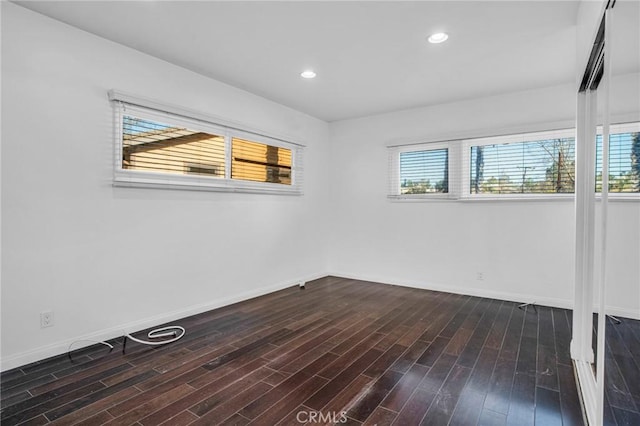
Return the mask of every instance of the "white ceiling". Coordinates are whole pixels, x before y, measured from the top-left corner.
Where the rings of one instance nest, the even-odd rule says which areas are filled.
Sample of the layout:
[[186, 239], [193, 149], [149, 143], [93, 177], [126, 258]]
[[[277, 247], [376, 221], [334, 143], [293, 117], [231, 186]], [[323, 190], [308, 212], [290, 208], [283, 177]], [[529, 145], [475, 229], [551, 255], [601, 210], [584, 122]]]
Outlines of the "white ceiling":
[[[136, 1], [113, 2], [103, 1], [29, 1], [18, 4], [98, 35], [280, 103], [327, 121], [332, 121], [421, 106], [573, 82], [575, 78], [575, 29], [578, 1], [500, 1], [344, 2]], [[447, 42], [436, 46], [426, 43], [426, 37], [436, 31], [446, 31], [451, 36]], [[315, 80], [303, 80], [299, 75], [305, 68], [312, 68], [319, 74]]]

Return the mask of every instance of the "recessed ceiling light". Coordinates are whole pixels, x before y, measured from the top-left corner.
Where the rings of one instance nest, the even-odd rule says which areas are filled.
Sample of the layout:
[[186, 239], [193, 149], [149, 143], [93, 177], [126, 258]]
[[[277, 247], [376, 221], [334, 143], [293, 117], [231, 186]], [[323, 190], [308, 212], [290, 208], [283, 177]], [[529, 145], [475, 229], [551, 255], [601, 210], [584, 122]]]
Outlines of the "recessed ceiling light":
[[448, 34], [444, 33], [435, 33], [430, 36], [429, 35], [428, 41], [433, 44], [441, 43], [447, 40], [448, 38]]
[[311, 79], [316, 77], [316, 73], [314, 71], [310, 70], [305, 70], [300, 74], [301, 76], [302, 77], [306, 79]]

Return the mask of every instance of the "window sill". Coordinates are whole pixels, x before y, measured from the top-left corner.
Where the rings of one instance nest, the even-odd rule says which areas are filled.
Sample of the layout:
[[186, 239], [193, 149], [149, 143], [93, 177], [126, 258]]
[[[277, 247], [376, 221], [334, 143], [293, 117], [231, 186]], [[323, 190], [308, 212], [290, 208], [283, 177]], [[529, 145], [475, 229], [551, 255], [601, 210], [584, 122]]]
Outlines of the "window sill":
[[457, 199], [448, 194], [432, 194], [414, 195], [405, 194], [401, 195], [388, 195], [389, 200], [393, 202], [430, 202], [457, 201]]
[[497, 194], [488, 194], [486, 195], [472, 195], [460, 198], [460, 200], [469, 202], [486, 201], [564, 201], [573, 201], [575, 198], [575, 194]]
[[165, 176], [141, 176], [137, 174], [124, 172], [120, 172], [114, 176], [113, 187], [127, 187], [151, 189], [167, 189], [201, 191], [243, 193], [263, 194], [286, 195], [302, 195], [302, 191], [299, 186], [291, 185], [282, 185], [270, 183], [244, 181], [219, 178], [210, 178], [206, 179], [189, 176], [172, 176], [168, 178]]
[[[517, 202], [515, 201], [529, 202], [533, 201], [546, 202], [575, 201], [575, 194], [524, 194], [520, 195], [516, 194], [506, 194], [504, 195], [476, 195], [456, 198], [452, 196], [436, 196], [438, 195], [422, 196], [390, 195], [388, 197], [391, 202], [468, 202], [472, 203], [481, 202]], [[640, 193], [609, 193], [608, 202], [640, 202]], [[601, 201], [601, 195], [596, 193], [595, 200]]]

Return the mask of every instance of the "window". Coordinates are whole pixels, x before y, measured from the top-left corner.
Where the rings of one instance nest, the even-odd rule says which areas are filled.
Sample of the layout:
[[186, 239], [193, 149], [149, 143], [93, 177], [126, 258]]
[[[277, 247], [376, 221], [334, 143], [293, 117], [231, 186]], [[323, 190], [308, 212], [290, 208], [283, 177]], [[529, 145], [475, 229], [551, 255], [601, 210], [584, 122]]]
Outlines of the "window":
[[422, 197], [447, 196], [449, 192], [449, 148], [447, 144], [427, 144], [393, 148], [390, 153], [390, 172], [392, 177], [391, 181], [390, 196], [395, 197], [401, 196], [409, 198], [413, 196]]
[[183, 127], [135, 117], [124, 114], [122, 121], [122, 169], [187, 175], [195, 174], [219, 177], [224, 177], [225, 155], [225, 136], [190, 129]]
[[[410, 145], [389, 146], [389, 197], [393, 199], [455, 199], [470, 200], [479, 199], [566, 198], [575, 193], [575, 141], [573, 128], [550, 131]], [[640, 200], [640, 122], [612, 125], [610, 132], [609, 167], [609, 185], [615, 199]], [[602, 142], [601, 129], [596, 139], [596, 192], [601, 190]]]
[[488, 138], [482, 141], [471, 141], [469, 169], [469, 194], [530, 194], [573, 193], [575, 181], [575, 145], [574, 138], [560, 132], [556, 135], [524, 135], [517, 137]]
[[443, 149], [438, 149], [404, 152], [400, 153], [400, 194], [448, 193], [448, 149]]
[[117, 102], [117, 133], [114, 184], [120, 186], [164, 187], [224, 191], [283, 193], [300, 194], [302, 189], [302, 146], [278, 139], [220, 124], [198, 114], [181, 110], [176, 113], [165, 111], [174, 108], [154, 105], [150, 108], [127, 102], [132, 97], [111, 92], [111, 99]]
[[238, 138], [232, 138], [232, 179], [238, 179], [251, 181], [266, 182], [288, 185], [291, 185], [292, 150], [286, 148], [258, 143]]
[[[609, 191], [620, 193], [636, 193], [640, 192], [640, 123], [632, 123], [634, 124], [618, 125], [611, 126], [609, 142]], [[596, 139], [596, 191], [601, 193], [602, 185], [602, 136], [598, 135]]]

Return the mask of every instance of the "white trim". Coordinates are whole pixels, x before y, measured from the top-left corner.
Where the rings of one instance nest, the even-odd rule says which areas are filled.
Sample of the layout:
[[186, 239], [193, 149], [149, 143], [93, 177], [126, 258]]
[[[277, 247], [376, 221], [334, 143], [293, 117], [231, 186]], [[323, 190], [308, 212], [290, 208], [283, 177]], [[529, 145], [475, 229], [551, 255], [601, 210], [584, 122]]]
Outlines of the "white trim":
[[[113, 187], [176, 190], [209, 191], [222, 192], [260, 194], [291, 195], [298, 196], [304, 194], [299, 190], [293, 189], [288, 185], [280, 185], [284, 188], [273, 188], [273, 184], [258, 182], [234, 180], [234, 185], [226, 184], [227, 180], [222, 184], [216, 184], [222, 182], [224, 178], [210, 177], [215, 182], [202, 182], [208, 177], [175, 176], [187, 180], [193, 179], [193, 181], [178, 182], [174, 179], [169, 180], [165, 177], [162, 179], [145, 179], [142, 177], [133, 177], [133, 175], [126, 176], [117, 176], [114, 180]], [[128, 173], [135, 173], [133, 170]]]
[[524, 133], [490, 137], [465, 139], [463, 142], [465, 148], [476, 146], [499, 145], [512, 143], [531, 142], [561, 138], [573, 138], [575, 135], [575, 130], [571, 128], [555, 130]]
[[[109, 98], [114, 103], [115, 115], [115, 130], [113, 186], [118, 187], [132, 187], [152, 189], [167, 189], [268, 194], [289, 195], [302, 195], [303, 170], [301, 166], [303, 146], [292, 142], [258, 133], [241, 130], [212, 121], [203, 114], [173, 106], [164, 106], [154, 101], [148, 101], [110, 91]], [[175, 125], [219, 136], [224, 137], [225, 163], [225, 172], [223, 176], [190, 175], [126, 169], [122, 167], [122, 147], [123, 119], [124, 115], [169, 125]], [[231, 178], [231, 163], [232, 141], [236, 138], [287, 149], [291, 151], [292, 160], [290, 185], [267, 182], [258, 182]], [[132, 98], [134, 103], [127, 103]]]
[[[338, 278], [351, 279], [405, 287], [444, 292], [515, 302], [534, 302], [539, 305], [559, 308], [573, 310], [573, 301], [570, 299], [564, 299], [532, 294], [524, 294], [520, 293], [490, 290], [478, 287], [458, 286], [447, 284], [428, 282], [418, 280], [404, 279], [385, 276], [335, 271], [330, 271], [329, 276]], [[640, 310], [629, 309], [611, 306], [607, 306], [606, 310], [607, 314], [630, 319], [640, 320]]]
[[[502, 137], [518, 134], [554, 132], [559, 132], [569, 130], [575, 132], [575, 120], [563, 120], [554, 122], [538, 123], [529, 125], [508, 127], [496, 129], [473, 130], [460, 132], [451, 132], [416, 138], [396, 138], [387, 142], [384, 146], [388, 148], [435, 143]], [[640, 131], [640, 116], [636, 113], [627, 113], [625, 114], [618, 114], [611, 117], [611, 126], [616, 132], [635, 131]]]
[[[440, 201], [477, 203], [484, 202], [511, 202], [515, 201], [534, 202], [575, 202], [575, 195], [572, 193], [558, 193], [554, 194], [505, 194], [498, 196], [491, 194], [478, 194], [471, 197], [463, 197], [457, 198], [449, 196], [450, 197], [423, 197], [410, 194], [398, 195], [387, 195], [390, 200], [396, 202], [421, 202]], [[609, 193], [609, 203], [628, 202], [640, 202], [640, 193]], [[600, 202], [600, 194], [596, 193], [595, 201]]]
[[[455, 189], [455, 185], [452, 186], [452, 176], [456, 175], [457, 168], [451, 166], [456, 164], [458, 158], [452, 158], [453, 155], [457, 155], [457, 141], [442, 141], [438, 142], [432, 142], [393, 146], [388, 148], [389, 173], [388, 178], [388, 198], [398, 201], [407, 200], [449, 200], [458, 198]], [[400, 157], [402, 153], [435, 151], [437, 150], [447, 150], [448, 165], [446, 165], [448, 173], [447, 179], [448, 187], [446, 193], [438, 192], [433, 192], [418, 194], [402, 194], [400, 174], [401, 170], [400, 163]]]
[[607, 265], [608, 225], [609, 165], [610, 131], [610, 97], [611, 71], [611, 47], [608, 43], [611, 39], [611, 9], [606, 9], [605, 14], [605, 45], [603, 62], [604, 72], [602, 83], [603, 100], [602, 111], [603, 120], [602, 129], [602, 157], [601, 172], [602, 176], [600, 222], [595, 231], [600, 231], [600, 276], [597, 280], [598, 307], [597, 334], [596, 346], [597, 350], [596, 375], [596, 416], [588, 419], [589, 424], [593, 418], [595, 424], [602, 424], [604, 415], [605, 371], [605, 353], [606, 327], [607, 319], [605, 315], [606, 311], [606, 269]]
[[346, 272], [332, 271], [330, 275], [340, 278], [345, 278], [398, 286], [443, 292], [508, 301], [515, 302], [534, 302], [541, 305], [566, 309], [572, 309], [571, 299], [563, 299], [530, 294], [524, 294], [509, 292], [490, 290], [481, 288], [461, 286], [455, 286], [447, 284], [428, 282], [419, 280], [401, 279], [376, 275], [362, 274], [354, 274]]
[[[613, 135], [621, 133], [629, 133], [640, 132], [640, 122], [633, 120], [635, 121], [621, 122], [616, 123], [618, 124], [609, 123], [609, 134]], [[602, 135], [603, 133], [603, 126], [597, 126], [597, 134]]]
[[441, 193], [433, 192], [435, 193], [415, 194], [390, 194], [387, 196], [391, 201], [396, 202], [427, 202], [458, 201], [458, 199], [448, 193]]
[[279, 140], [286, 143], [304, 147], [304, 144], [290, 142], [299, 138], [265, 131], [244, 123], [231, 120], [210, 114], [206, 114], [180, 106], [166, 103], [155, 100], [126, 93], [115, 89], [108, 90], [108, 97], [110, 101], [119, 102], [154, 110], [163, 113], [169, 113], [193, 120], [201, 121], [208, 124], [223, 126], [234, 130], [251, 133], [257, 135]]
[[577, 377], [578, 394], [579, 394], [586, 419], [588, 425], [596, 426], [598, 423], [590, 423], [589, 419], [596, 419], [597, 404], [596, 389], [596, 382], [593, 374], [592, 365], [590, 362], [573, 359], [574, 370]]
[[[527, 125], [507, 127], [495, 129], [494, 128], [481, 130], [472, 130], [460, 132], [449, 132], [421, 138], [397, 138], [390, 141], [385, 146], [391, 148], [407, 145], [416, 145], [428, 143], [452, 141], [460, 141], [468, 139], [498, 137], [506, 136], [516, 134], [564, 130], [573, 128], [575, 125], [575, 120], [561, 120], [561, 121], [537, 123]], [[627, 116], [623, 116], [621, 121], [635, 121], [637, 118], [630, 119], [626, 120]], [[415, 142], [419, 140], [422, 142]]]
[[596, 93], [592, 91], [578, 93], [577, 98], [576, 162], [575, 211], [575, 265], [574, 312], [572, 330], [572, 357], [577, 361], [592, 363], [594, 356], [592, 348], [593, 281], [595, 209], [595, 169], [592, 165], [595, 161], [595, 130], [597, 100]]
[[461, 201], [469, 202], [486, 201], [552, 201], [565, 200], [572, 201], [576, 198], [573, 193], [521, 193], [495, 194], [487, 193], [485, 194], [470, 194], [460, 198]]
[[618, 317], [621, 319], [627, 318], [636, 320], [640, 320], [640, 309], [635, 310], [610, 306], [606, 306], [606, 311], [607, 315], [612, 315]]
[[175, 310], [170, 312], [115, 326], [71, 338], [5, 357], [0, 360], [0, 371], [5, 371], [22, 366], [54, 356], [65, 354], [72, 343], [77, 342], [73, 349], [79, 349], [93, 344], [97, 341], [103, 341], [123, 336], [124, 332], [132, 332], [152, 327], [164, 323], [180, 319], [260, 296], [291, 287], [297, 287], [300, 282], [307, 282], [321, 278], [326, 277], [327, 273], [317, 273], [279, 283], [267, 285], [231, 296]]
[[[440, 137], [424, 138], [424, 142], [416, 142], [415, 139], [405, 141], [395, 140], [387, 144], [389, 163], [389, 188], [387, 198], [393, 202], [427, 202], [458, 201], [467, 202], [490, 201], [540, 201], [575, 200], [575, 193], [475, 194], [470, 193], [470, 147], [475, 146], [484, 146], [562, 138], [575, 138], [576, 134], [575, 123], [556, 122], [552, 124], [529, 126], [531, 128], [541, 128], [534, 131], [521, 127], [511, 132], [507, 129], [498, 130], [494, 135], [460, 137], [470, 132], [452, 134], [448, 137]], [[449, 149], [449, 192], [445, 194], [440, 193], [418, 194], [400, 194], [397, 187], [400, 183], [399, 172], [399, 153], [425, 150], [444, 149]], [[618, 115], [612, 120], [610, 134], [640, 132], [640, 122], [635, 114]], [[630, 193], [610, 192], [608, 201], [640, 202], [640, 193], [634, 192]], [[602, 126], [597, 126], [596, 135], [602, 134]], [[596, 192], [595, 198], [598, 202], [602, 196]]]
[[224, 177], [227, 181], [231, 179], [232, 159], [231, 136], [227, 134], [225, 136], [225, 173]]
[[[633, 193], [627, 193], [609, 192], [608, 199], [608, 203], [615, 202], [636, 202], [640, 201], [640, 193], [635, 192]], [[596, 193], [595, 199], [596, 203], [601, 201], [601, 193]]]
[[[321, 273], [311, 274], [301, 279], [294, 279], [272, 285], [268, 285], [232, 296], [188, 307], [171, 312], [116, 326], [57, 342], [0, 359], [0, 371], [5, 371], [22, 366], [54, 356], [66, 353], [71, 343], [81, 340], [103, 341], [122, 336], [125, 330], [129, 331], [146, 329], [160, 324], [177, 320], [211, 310], [271, 293], [280, 290], [318, 279], [332, 277], [339, 279], [352, 279], [420, 289], [445, 292], [515, 302], [535, 302], [540, 305], [566, 309], [573, 309], [571, 300], [552, 298], [529, 294], [520, 294], [467, 287], [453, 286], [445, 284], [427, 283], [423, 281], [398, 279], [374, 275], [358, 274], [334, 271], [329, 273]], [[640, 320], [640, 311], [614, 307], [607, 307], [607, 313], [620, 317]], [[74, 345], [74, 349], [80, 349], [84, 345]], [[88, 342], [84, 346], [93, 344]]]
[[399, 146], [394, 147], [394, 150], [399, 153], [412, 152], [430, 151], [435, 150], [448, 149], [451, 142], [455, 141], [444, 141], [442, 142], [432, 142]]

